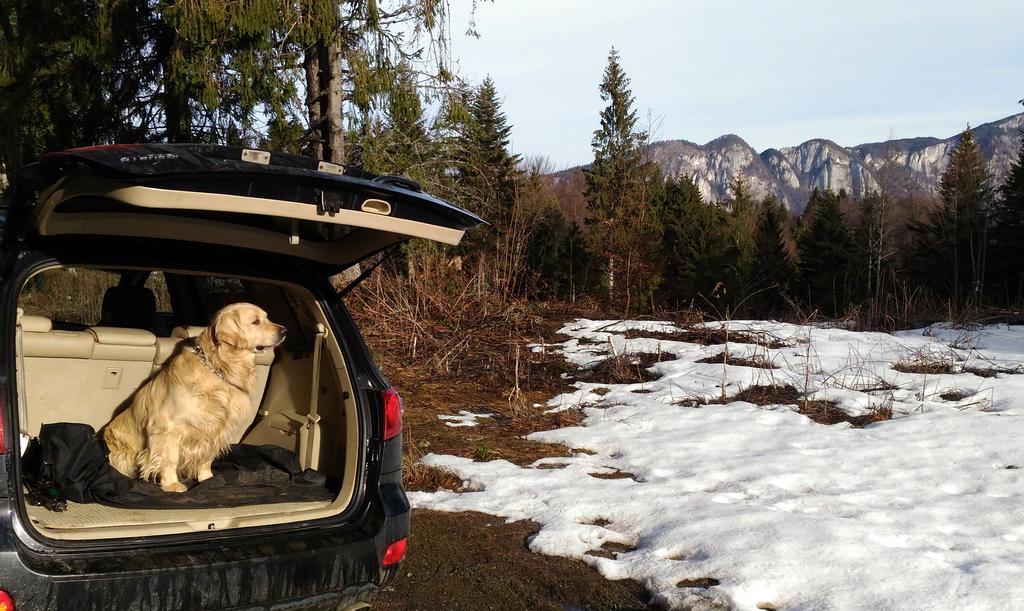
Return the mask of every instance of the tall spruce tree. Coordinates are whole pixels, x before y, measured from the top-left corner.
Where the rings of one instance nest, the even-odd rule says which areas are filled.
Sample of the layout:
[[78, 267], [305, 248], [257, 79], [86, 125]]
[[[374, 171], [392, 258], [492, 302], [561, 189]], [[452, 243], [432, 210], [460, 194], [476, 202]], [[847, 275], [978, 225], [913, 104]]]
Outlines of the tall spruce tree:
[[645, 158], [646, 133], [638, 129], [633, 96], [629, 88], [630, 80], [620, 65], [618, 51], [612, 48], [600, 87], [600, 98], [609, 104], [600, 112], [600, 127], [594, 133], [592, 141], [594, 160], [590, 168], [585, 171], [585, 195], [587, 206], [586, 226], [595, 253], [600, 253], [606, 265], [607, 292], [610, 302], [621, 309], [626, 316], [633, 307], [644, 307], [658, 281], [652, 263], [652, 255], [657, 239], [658, 230], [652, 204], [662, 183], [657, 166]]
[[660, 201], [660, 215], [663, 228], [661, 247], [664, 280], [660, 292], [661, 299], [673, 305], [696, 304], [699, 308], [709, 304], [719, 307], [718, 300], [729, 295], [717, 289], [732, 275], [731, 264], [734, 252], [734, 244], [730, 233], [727, 213], [717, 206], [705, 203], [697, 186], [690, 176], [681, 176], [678, 181], [666, 180]]
[[502, 110], [497, 90], [492, 79], [487, 76], [470, 97], [468, 107], [468, 118], [462, 138], [462, 156], [459, 173], [464, 193], [464, 203], [472, 210], [482, 215], [498, 233], [507, 231], [512, 222], [516, 196], [516, 183], [520, 176], [519, 168], [520, 157], [511, 153], [509, 149], [512, 128]]
[[754, 200], [746, 183], [741, 177], [737, 176], [730, 185], [730, 199], [724, 203], [729, 212], [729, 229], [732, 239], [730, 274], [724, 282], [729, 295], [730, 305], [743, 303], [752, 292], [756, 283], [754, 277], [758, 273], [754, 266], [757, 255], [757, 236], [760, 213], [760, 203]]
[[994, 285], [991, 291], [997, 299], [1004, 300], [1011, 305], [1024, 306], [1024, 129], [1020, 133], [1021, 141], [1017, 158], [998, 191], [998, 199], [994, 206], [992, 236], [992, 257], [994, 276]]
[[759, 315], [774, 314], [783, 310], [792, 285], [797, 275], [797, 270], [790, 233], [789, 214], [785, 206], [771, 194], [762, 201], [759, 212], [755, 238], [756, 256], [747, 290], [753, 296], [752, 305], [756, 306]]
[[439, 179], [438, 174], [440, 170], [436, 163], [436, 147], [429, 133], [429, 126], [424, 116], [423, 107], [413, 73], [408, 69], [397, 71], [398, 81], [383, 113], [367, 115], [351, 150], [353, 156], [349, 161], [355, 161], [365, 170], [380, 174], [404, 175], [416, 180], [430, 191]]
[[853, 242], [843, 222], [839, 205], [840, 195], [828, 190], [823, 192], [814, 188], [804, 213], [803, 224], [798, 242], [799, 258], [799, 299], [809, 306], [819, 309], [827, 315], [834, 316], [841, 314], [849, 300], [850, 267], [853, 254]]
[[955, 308], [979, 302], [982, 297], [987, 255], [990, 199], [989, 175], [972, 131], [967, 128], [951, 153], [949, 163], [941, 178], [939, 192], [943, 204], [923, 223], [916, 223], [911, 226], [914, 237], [912, 264], [917, 276], [929, 285], [936, 294], [949, 300]]

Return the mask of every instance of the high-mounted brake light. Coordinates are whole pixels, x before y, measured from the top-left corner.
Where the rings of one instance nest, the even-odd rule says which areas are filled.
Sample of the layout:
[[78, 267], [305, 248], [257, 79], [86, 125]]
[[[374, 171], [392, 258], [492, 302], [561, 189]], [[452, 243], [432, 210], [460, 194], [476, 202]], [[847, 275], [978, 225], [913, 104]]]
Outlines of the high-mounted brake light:
[[401, 399], [397, 392], [392, 386], [382, 391], [383, 409], [384, 407], [383, 419], [384, 423], [383, 430], [383, 439], [388, 440], [393, 438], [400, 434], [402, 429], [402, 416], [403, 404]]
[[382, 563], [385, 566], [396, 564], [404, 559], [406, 553], [408, 540], [407, 536], [390, 544], [386, 549], [383, 556]]

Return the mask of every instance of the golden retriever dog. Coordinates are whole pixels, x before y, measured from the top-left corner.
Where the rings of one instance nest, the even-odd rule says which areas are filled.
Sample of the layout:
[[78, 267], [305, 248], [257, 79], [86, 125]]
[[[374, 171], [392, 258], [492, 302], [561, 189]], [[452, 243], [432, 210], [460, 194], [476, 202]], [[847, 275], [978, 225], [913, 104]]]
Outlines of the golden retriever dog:
[[179, 479], [204, 481], [212, 476], [211, 463], [237, 441], [256, 415], [250, 397], [256, 373], [256, 352], [279, 345], [286, 337], [286, 328], [270, 321], [265, 311], [250, 303], [236, 303], [224, 307], [215, 314], [209, 326], [192, 341], [186, 340], [169, 362], [136, 392], [129, 407], [110, 422], [103, 432], [111, 465], [124, 475], [150, 480], [158, 476], [160, 488], [168, 492], [184, 492], [188, 489]]

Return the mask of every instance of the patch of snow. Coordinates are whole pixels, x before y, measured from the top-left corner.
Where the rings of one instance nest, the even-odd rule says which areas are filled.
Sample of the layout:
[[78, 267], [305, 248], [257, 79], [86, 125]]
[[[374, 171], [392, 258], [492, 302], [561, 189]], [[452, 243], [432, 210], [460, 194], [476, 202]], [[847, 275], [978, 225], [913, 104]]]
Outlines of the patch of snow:
[[[584, 369], [614, 354], [637, 352], [669, 353], [678, 357], [650, 367], [660, 378], [640, 384], [575, 383], [576, 390], [551, 399], [547, 409], [584, 407], [583, 425], [532, 434], [530, 439], [594, 451], [542, 461], [524, 468], [502, 460], [484, 462], [430, 453], [422, 461], [451, 469], [480, 492], [409, 493], [413, 506], [446, 511], [482, 511], [512, 520], [531, 519], [542, 525], [529, 547], [536, 552], [580, 558], [611, 579], [636, 578], [664, 605], [683, 609], [713, 602], [748, 610], [766, 604], [782, 609], [1011, 609], [1024, 599], [1024, 476], [1024, 376], [1018, 372], [1024, 359], [1024, 327], [990, 326], [964, 332], [944, 325], [892, 335], [759, 321], [732, 321], [729, 330], [768, 334], [790, 346], [782, 349], [730, 342], [729, 357], [758, 357], [774, 364], [773, 370], [698, 361], [727, 348], [652, 338], [624, 338], [625, 330], [673, 332], [671, 323], [576, 320], [561, 329], [571, 339], [544, 349], [559, 349], [569, 361]], [[738, 401], [692, 408], [680, 403], [730, 397], [752, 385], [790, 385], [812, 398], [830, 400], [852, 415], [866, 413], [882, 405], [891, 406], [894, 419], [857, 428], [816, 424], [790, 405], [759, 406]], [[942, 355], [954, 372], [928, 375], [895, 371], [892, 365], [930, 354]], [[611, 541], [632, 548], [610, 559], [586, 554]], [[676, 585], [701, 578], [715, 578], [719, 584], [706, 588]], [[970, 368], [992, 368], [991, 378], [966, 372]], [[965, 398], [942, 399], [952, 388]]]
[[458, 428], [459, 427], [473, 427], [479, 424], [478, 419], [483, 418], [490, 418], [495, 415], [492, 413], [474, 413], [461, 409], [457, 415], [446, 415], [442, 414], [437, 416], [438, 419], [443, 421], [446, 426]]

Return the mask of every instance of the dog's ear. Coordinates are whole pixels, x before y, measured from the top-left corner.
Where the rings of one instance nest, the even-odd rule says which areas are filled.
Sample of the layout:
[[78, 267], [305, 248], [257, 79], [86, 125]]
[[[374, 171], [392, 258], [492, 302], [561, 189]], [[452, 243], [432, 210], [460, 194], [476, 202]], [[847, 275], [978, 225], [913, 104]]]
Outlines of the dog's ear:
[[248, 338], [242, 331], [239, 321], [239, 311], [236, 309], [230, 309], [226, 308], [219, 311], [215, 316], [211, 324], [210, 328], [214, 342], [218, 344], [222, 343], [230, 347], [238, 349], [251, 349], [250, 343]]

